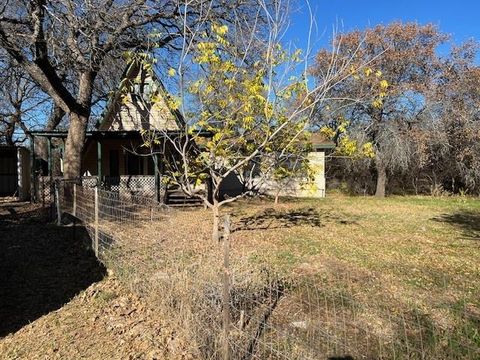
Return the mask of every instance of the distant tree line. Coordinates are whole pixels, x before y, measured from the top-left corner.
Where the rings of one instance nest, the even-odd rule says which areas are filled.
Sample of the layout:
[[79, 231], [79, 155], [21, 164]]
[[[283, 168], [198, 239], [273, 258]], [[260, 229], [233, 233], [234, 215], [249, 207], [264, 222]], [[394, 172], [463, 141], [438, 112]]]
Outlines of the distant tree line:
[[382, 197], [387, 193], [441, 194], [445, 192], [480, 194], [480, 67], [475, 63], [479, 45], [472, 40], [457, 46], [453, 45], [448, 55], [441, 55], [440, 48], [444, 50], [450, 36], [440, 32], [436, 26], [411, 23], [392, 23], [336, 36], [333, 41], [337, 44], [335, 53], [323, 50], [317, 54], [316, 62], [311, 71], [316, 78], [321, 78], [332, 58], [352, 75], [332, 88], [330, 99], [317, 109], [316, 122], [320, 129], [338, 142], [342, 139], [337, 130], [339, 122], [347, 127], [348, 140], [356, 147], [371, 143], [373, 152], [371, 157], [352, 156], [342, 145], [327, 163], [329, 183], [342, 187], [350, 193], [375, 194]]

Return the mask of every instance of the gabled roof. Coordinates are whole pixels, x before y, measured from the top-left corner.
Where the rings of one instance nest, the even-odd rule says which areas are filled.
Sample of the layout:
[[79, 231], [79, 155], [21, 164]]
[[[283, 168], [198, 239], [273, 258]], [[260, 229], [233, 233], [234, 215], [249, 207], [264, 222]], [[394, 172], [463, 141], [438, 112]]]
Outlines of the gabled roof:
[[[102, 119], [97, 128], [102, 131], [111, 130], [139, 130], [149, 128], [160, 130], [176, 130], [181, 128], [184, 123], [184, 119], [179, 111], [171, 108], [167, 99], [168, 93], [158, 75], [153, 70], [146, 70], [143, 64], [136, 59], [127, 65], [117, 88], [108, 101], [106, 108], [102, 115]], [[136, 94], [135, 89], [139, 89], [143, 92], [146, 85], [153, 88], [153, 92], [159, 95], [159, 101], [153, 104], [140, 98], [141, 94]], [[126, 91], [126, 87], [131, 89]], [[127, 127], [125, 123], [129, 123]]]
[[328, 149], [332, 149], [336, 147], [335, 142], [329, 139], [322, 134], [317, 132], [313, 133], [312, 133], [310, 138], [310, 142], [312, 146], [315, 150]]

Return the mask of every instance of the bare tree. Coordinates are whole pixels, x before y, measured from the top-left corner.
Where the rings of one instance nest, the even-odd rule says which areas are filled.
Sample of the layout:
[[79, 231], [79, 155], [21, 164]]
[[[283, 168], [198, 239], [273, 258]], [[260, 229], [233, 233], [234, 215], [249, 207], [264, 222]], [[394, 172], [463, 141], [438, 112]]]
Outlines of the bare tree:
[[[81, 167], [81, 153], [84, 145], [85, 133], [92, 110], [92, 102], [96, 80], [110, 58], [118, 56], [127, 49], [144, 49], [153, 45], [158, 49], [174, 49], [181, 45], [181, 40], [190, 26], [205, 19], [205, 1], [195, 0], [186, 2], [168, 1], [136, 0], [122, 1], [118, 0], [64, 0], [60, 1], [40, 0], [5, 0], [0, 7], [0, 45], [53, 100], [58, 107], [69, 116], [69, 131], [65, 151], [65, 177], [70, 178], [79, 176]], [[226, 19], [236, 11], [248, 11], [248, 1], [226, 1], [218, 0], [209, 4], [208, 13], [213, 19]], [[155, 37], [151, 36], [155, 30]]]
[[15, 62], [7, 57], [2, 57], [0, 60], [0, 136], [3, 142], [12, 146], [18, 143], [22, 143], [26, 140], [28, 132], [31, 128], [37, 125], [37, 116], [48, 103], [48, 98], [32, 80], [23, 71]]
[[422, 129], [424, 136], [418, 141], [418, 147], [423, 149], [424, 157], [421, 170], [433, 180], [433, 186], [441, 185], [445, 189], [454, 192], [462, 191], [471, 192], [480, 191], [480, 163], [478, 154], [480, 153], [480, 94], [479, 90], [480, 82], [480, 69], [474, 61], [478, 53], [478, 43], [471, 40], [459, 46], [454, 46], [450, 55], [444, 62], [440, 79], [427, 94], [428, 100], [431, 104], [431, 117], [426, 119], [425, 124]]

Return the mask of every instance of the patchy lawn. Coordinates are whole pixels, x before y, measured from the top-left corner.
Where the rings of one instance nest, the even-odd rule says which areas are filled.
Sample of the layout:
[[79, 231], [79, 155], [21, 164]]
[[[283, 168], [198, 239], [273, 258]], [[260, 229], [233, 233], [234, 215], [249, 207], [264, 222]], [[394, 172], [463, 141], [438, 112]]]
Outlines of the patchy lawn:
[[[318, 271], [335, 273], [340, 277], [357, 277], [361, 274], [375, 277], [383, 292], [390, 292], [401, 301], [431, 304], [437, 301], [453, 305], [453, 301], [467, 301], [479, 306], [480, 296], [480, 201], [460, 198], [394, 197], [383, 200], [372, 198], [334, 196], [323, 200], [295, 201], [283, 204], [277, 210], [266, 204], [242, 205], [235, 215], [238, 230], [233, 237], [239, 241], [255, 242], [249, 257], [252, 262], [268, 262], [285, 271]], [[251, 231], [256, 228], [264, 228], [261, 232]]]
[[[260, 306], [265, 307], [264, 288], [282, 298], [271, 312], [271, 332], [291, 325], [303, 327], [314, 338], [308, 347], [326, 343], [318, 352], [333, 356], [350, 354], [388, 358], [408, 351], [405, 356], [431, 358], [447, 357], [476, 358], [480, 345], [480, 201], [464, 198], [394, 197], [382, 199], [334, 195], [325, 199], [291, 200], [277, 206], [268, 201], [243, 201], [223, 210], [232, 214], [233, 232], [231, 236], [232, 314], [234, 321], [242, 321], [239, 314]], [[191, 350], [197, 357], [213, 355], [204, 349], [216, 348], [221, 340], [211, 338], [211, 333], [221, 333], [221, 318], [212, 318], [211, 313], [220, 313], [221, 289], [222, 247], [210, 240], [211, 213], [202, 209], [172, 212], [159, 222], [145, 222], [133, 227], [126, 224], [104, 223], [105, 231], [119, 234], [118, 246], [109, 255], [110, 266], [151, 304], [156, 304], [166, 317], [177, 323], [180, 335], [186, 339], [194, 339]], [[266, 347], [282, 347], [291, 340], [267, 339], [265, 330], [262, 342], [270, 341]], [[307, 328], [305, 318], [323, 319], [321, 327]], [[288, 352], [291, 358], [304, 356]], [[243, 338], [230, 345], [235, 348]], [[269, 351], [261, 356], [272, 356]], [[248, 330], [255, 333], [259, 327]]]

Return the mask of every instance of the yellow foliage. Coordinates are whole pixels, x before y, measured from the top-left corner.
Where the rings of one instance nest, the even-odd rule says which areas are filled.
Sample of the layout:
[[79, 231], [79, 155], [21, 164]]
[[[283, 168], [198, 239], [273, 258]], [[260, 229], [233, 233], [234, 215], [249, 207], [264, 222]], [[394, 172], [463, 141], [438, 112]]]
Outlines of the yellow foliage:
[[168, 76], [172, 77], [176, 75], [176, 70], [173, 68], [169, 68], [168, 72]]
[[293, 53], [292, 57], [292, 61], [299, 62], [301, 61], [302, 49], [298, 49]]
[[223, 25], [213, 24], [211, 27], [212, 31], [216, 33], [217, 35], [221, 35], [221, 36], [225, 35], [228, 31], [228, 27], [227, 25]]
[[380, 87], [383, 89], [387, 89], [389, 86], [389, 82], [388, 84], [387, 80], [381, 80], [380, 83]]
[[351, 139], [347, 136], [343, 136], [340, 140], [339, 145], [339, 152], [345, 155], [350, 156], [354, 155], [357, 151], [357, 143], [356, 141]]
[[366, 68], [365, 70], [365, 74], [367, 77], [370, 76], [373, 72], [374, 71], [370, 68]]
[[376, 108], [381, 108], [383, 104], [383, 101], [380, 99], [375, 99], [372, 103], [373, 107]]
[[166, 100], [168, 107], [173, 110], [177, 110], [180, 107], [181, 103], [180, 99], [175, 97], [169, 96]]
[[382, 71], [378, 70], [375, 72], [375, 76], [379, 78], [382, 76]]
[[247, 129], [251, 129], [252, 126], [254, 122], [254, 117], [252, 116], [247, 116], [243, 118], [244, 126]]
[[222, 133], [219, 133], [219, 132], [215, 134], [212, 139], [213, 142], [218, 142], [222, 137]]
[[335, 132], [332, 128], [325, 126], [324, 126], [320, 129], [320, 133], [327, 137], [327, 138], [331, 139], [335, 136]]
[[349, 122], [343, 118], [341, 120], [340, 118], [340, 123], [337, 129], [339, 133], [345, 133], [347, 128], [349, 124]]
[[121, 98], [121, 102], [123, 105], [127, 105], [130, 101], [130, 96], [129, 98], [128, 94], [122, 94]]
[[370, 158], [374, 158], [375, 154], [373, 147], [373, 144], [370, 142], [366, 142], [368, 143], [363, 144], [362, 148], [362, 152], [364, 156]]
[[204, 93], [207, 95], [213, 92], [214, 91], [214, 87], [210, 84], [208, 84], [205, 88]]
[[199, 55], [195, 58], [196, 62], [200, 64], [205, 63], [214, 63], [219, 61], [220, 59], [216, 53], [217, 47], [216, 43], [210, 42], [201, 42], [197, 44], [197, 48], [199, 52]]

